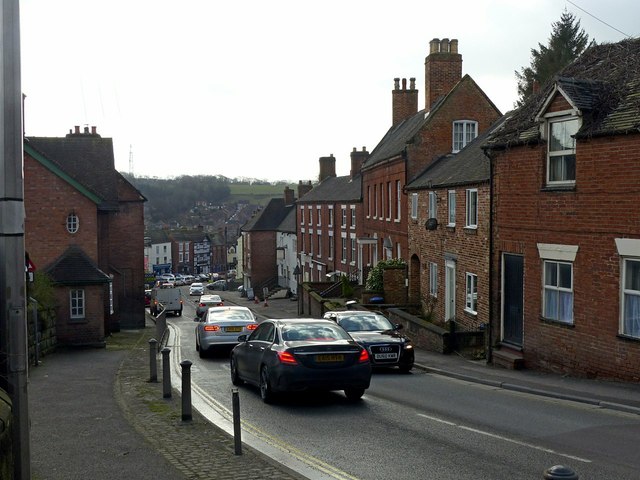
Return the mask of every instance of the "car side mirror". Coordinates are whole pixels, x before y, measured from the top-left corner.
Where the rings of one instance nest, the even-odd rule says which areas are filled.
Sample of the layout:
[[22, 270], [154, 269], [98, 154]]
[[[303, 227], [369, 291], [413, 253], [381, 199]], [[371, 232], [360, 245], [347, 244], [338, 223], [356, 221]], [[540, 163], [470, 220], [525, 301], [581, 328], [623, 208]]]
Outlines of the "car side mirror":
[[403, 329], [403, 324], [395, 324], [396, 330], [400, 330]]
[[242, 335], [238, 336], [238, 342], [246, 342], [248, 337], [247, 333]]

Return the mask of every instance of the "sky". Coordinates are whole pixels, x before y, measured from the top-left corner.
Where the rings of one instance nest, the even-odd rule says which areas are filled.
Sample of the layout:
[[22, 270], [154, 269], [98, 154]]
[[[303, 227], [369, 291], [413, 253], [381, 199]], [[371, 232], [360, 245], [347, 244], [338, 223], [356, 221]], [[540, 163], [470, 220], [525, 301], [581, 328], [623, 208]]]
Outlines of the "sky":
[[95, 126], [99, 135], [113, 139], [116, 170], [146, 177], [173, 178], [183, 175], [218, 175], [274, 181], [317, 180], [320, 157], [335, 155], [337, 175], [349, 175], [352, 148], [373, 150], [391, 125], [391, 94], [395, 78], [416, 78], [420, 109], [424, 108], [424, 63], [432, 38], [458, 39], [464, 74], [469, 74], [503, 113], [513, 108], [518, 95], [515, 73], [531, 63], [531, 49], [546, 44], [554, 24], [565, 10], [575, 14], [588, 36], [598, 42], [615, 42], [640, 35], [640, 3], [636, 0], [459, 0], [452, 2], [417, 0], [325, 0], [321, 1], [295, 0], [20, 0], [21, 66], [22, 89], [25, 96], [25, 132], [27, 136], [62, 137], [75, 127]]

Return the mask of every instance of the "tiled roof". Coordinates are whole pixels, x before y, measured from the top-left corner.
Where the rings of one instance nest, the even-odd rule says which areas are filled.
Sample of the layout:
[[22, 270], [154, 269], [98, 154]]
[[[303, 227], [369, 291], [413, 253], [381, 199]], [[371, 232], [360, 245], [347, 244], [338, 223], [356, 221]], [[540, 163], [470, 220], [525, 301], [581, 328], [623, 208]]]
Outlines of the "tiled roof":
[[56, 260], [50, 265], [44, 268], [44, 272], [51, 277], [55, 284], [64, 285], [88, 285], [109, 283], [110, 277], [99, 268], [79, 246], [72, 245]]
[[501, 125], [504, 120], [505, 116], [494, 123], [494, 125], [459, 152], [455, 154], [444, 155], [434, 162], [421, 174], [407, 186], [407, 190], [417, 190], [431, 188], [438, 188], [469, 184], [475, 184], [488, 181], [490, 177], [490, 162], [481, 147], [490, 133]]
[[103, 202], [99, 207], [103, 209], [118, 209], [118, 195], [117, 180], [115, 172], [112, 138], [103, 138], [97, 134], [71, 134], [65, 137], [27, 137], [27, 140], [33, 148], [58, 165], [73, 178], [102, 198]]
[[197, 242], [206, 242], [210, 241], [209, 235], [205, 232], [201, 230], [197, 229], [198, 230], [172, 230], [168, 232], [168, 236], [175, 241], [182, 241]]
[[583, 123], [577, 137], [612, 135], [636, 131], [640, 126], [640, 39], [630, 39], [615, 43], [603, 44], [590, 47], [574, 62], [563, 70], [538, 93], [530, 96], [521, 107], [514, 111], [509, 119], [487, 140], [486, 147], [500, 148], [539, 141], [539, 129], [535, 118], [548, 98], [556, 88], [561, 89], [575, 106], [581, 109], [583, 114]]
[[258, 212], [242, 227], [242, 231], [275, 231], [279, 230], [279, 226], [288, 214], [290, 210], [296, 207], [293, 205], [285, 205], [284, 198], [272, 198], [265, 207], [265, 208]]
[[278, 231], [288, 233], [296, 233], [297, 229], [296, 214], [296, 208], [290, 208], [288, 213], [284, 219], [279, 226]]
[[337, 177], [327, 177], [299, 199], [298, 202], [337, 202], [341, 201], [350, 202], [361, 201], [362, 197], [362, 185], [361, 176], [357, 175], [352, 178], [350, 175]]

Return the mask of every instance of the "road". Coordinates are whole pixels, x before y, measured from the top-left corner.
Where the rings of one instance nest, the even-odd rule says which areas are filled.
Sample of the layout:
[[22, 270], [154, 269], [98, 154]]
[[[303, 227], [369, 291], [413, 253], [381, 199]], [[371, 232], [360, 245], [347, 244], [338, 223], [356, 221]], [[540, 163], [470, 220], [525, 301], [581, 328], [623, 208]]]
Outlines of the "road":
[[[242, 421], [245, 431], [265, 439], [269, 444], [320, 471], [318, 478], [371, 479], [483, 479], [542, 478], [542, 471], [553, 465], [569, 465], [584, 479], [637, 479], [640, 465], [637, 447], [640, 441], [640, 418], [636, 415], [605, 410], [582, 404], [540, 397], [452, 379], [415, 370], [409, 376], [391, 370], [374, 373], [371, 386], [360, 403], [349, 403], [341, 392], [318, 395], [294, 395], [273, 406], [263, 404], [256, 389], [245, 385], [239, 388]], [[193, 302], [187, 302], [183, 317], [170, 317], [175, 332], [174, 347], [179, 349], [181, 357], [192, 361], [192, 381], [225, 416], [231, 409], [231, 387], [227, 356], [198, 359], [194, 346]]]

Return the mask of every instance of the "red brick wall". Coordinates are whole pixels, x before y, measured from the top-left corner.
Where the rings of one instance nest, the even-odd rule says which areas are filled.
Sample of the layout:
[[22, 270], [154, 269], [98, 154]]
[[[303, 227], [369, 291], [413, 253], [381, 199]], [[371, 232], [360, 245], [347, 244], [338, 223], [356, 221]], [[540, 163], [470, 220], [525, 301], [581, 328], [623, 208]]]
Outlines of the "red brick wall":
[[[105, 285], [98, 286], [64, 287], [60, 287], [56, 288], [56, 296], [59, 306], [56, 326], [58, 342], [63, 345], [103, 345], [105, 337], [103, 317], [103, 307], [107, 293], [106, 289], [109, 288]], [[85, 298], [85, 311], [86, 317], [83, 319], [70, 319], [70, 291], [76, 288], [80, 288], [84, 290]]]
[[[640, 182], [640, 134], [636, 134], [578, 141], [576, 153], [576, 188], [569, 191], [544, 191], [545, 145], [538, 147], [517, 147], [499, 154], [494, 162], [494, 175], [495, 244], [492, 267], [496, 273], [493, 288], [493, 316], [494, 340], [500, 339], [500, 255], [518, 250], [524, 254], [524, 346], [525, 364], [538, 368], [589, 376], [596, 376], [635, 381], [640, 380], [640, 341], [618, 336], [620, 309], [620, 258], [616, 249], [615, 238], [640, 238], [640, 210], [638, 206], [638, 186]], [[536, 243], [575, 245], [579, 247], [573, 266], [574, 280], [574, 325], [568, 326], [542, 319], [542, 264]]]
[[250, 267], [251, 285], [255, 286], [272, 279], [277, 276], [276, 241], [276, 233], [273, 231], [253, 231], [249, 233], [249, 242], [247, 254], [251, 256], [249, 262]]
[[[438, 267], [437, 281], [438, 289], [434, 312], [436, 321], [445, 321], [445, 257], [455, 258], [456, 268], [456, 322], [463, 330], [477, 330], [481, 324], [489, 321], [489, 230], [490, 188], [488, 183], [418, 191], [418, 219], [409, 221], [409, 235], [410, 255], [416, 255], [420, 262], [419, 294], [424, 310], [428, 308], [430, 301], [429, 262], [437, 263]], [[466, 190], [473, 188], [478, 189], [478, 229], [465, 228], [466, 210]], [[477, 315], [465, 311], [466, 297], [466, 272], [477, 274]], [[429, 191], [435, 191], [437, 196], [437, 214], [438, 225], [436, 230], [426, 230], [425, 225], [428, 214]], [[448, 189], [456, 191], [456, 219], [455, 227], [448, 227]], [[416, 280], [411, 275], [410, 283]]]

